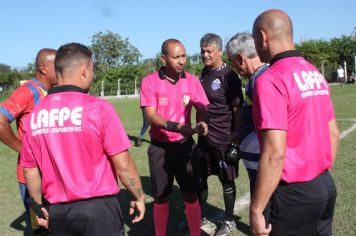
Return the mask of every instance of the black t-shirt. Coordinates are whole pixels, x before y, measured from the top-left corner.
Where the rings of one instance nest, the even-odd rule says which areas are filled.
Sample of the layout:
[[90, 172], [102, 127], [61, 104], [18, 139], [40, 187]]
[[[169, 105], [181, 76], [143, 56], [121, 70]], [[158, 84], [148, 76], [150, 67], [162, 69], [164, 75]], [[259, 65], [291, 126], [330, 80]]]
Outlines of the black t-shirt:
[[223, 65], [216, 69], [210, 70], [205, 67], [202, 72], [201, 77], [201, 82], [210, 103], [208, 106], [208, 123], [209, 131], [207, 137], [209, 144], [213, 146], [217, 146], [223, 144], [227, 144], [231, 142], [231, 133], [234, 128], [234, 120], [233, 107], [241, 105], [243, 101], [243, 97], [241, 85], [241, 81], [238, 76], [229, 66], [224, 63]]

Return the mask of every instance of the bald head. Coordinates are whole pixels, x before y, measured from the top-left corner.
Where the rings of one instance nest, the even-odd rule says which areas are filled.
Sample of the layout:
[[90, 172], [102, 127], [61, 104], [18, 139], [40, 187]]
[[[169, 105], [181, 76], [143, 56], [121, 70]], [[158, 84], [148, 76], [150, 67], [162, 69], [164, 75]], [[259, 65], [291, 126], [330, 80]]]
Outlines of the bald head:
[[294, 50], [293, 35], [293, 29], [291, 20], [288, 15], [284, 12], [276, 9], [272, 9], [264, 12], [257, 17], [253, 25], [253, 36], [255, 43], [256, 49], [260, 57], [264, 62], [269, 62], [277, 54], [286, 51], [290, 50]]
[[43, 48], [45, 49], [41, 49], [37, 54], [35, 63], [36, 67], [36, 71], [38, 71], [38, 73], [41, 69], [41, 65], [46, 65], [50, 63], [53, 63], [55, 58], [56, 52], [56, 50], [48, 48]]
[[179, 40], [171, 38], [172, 39], [168, 39], [163, 42], [161, 47], [161, 51], [162, 55], [168, 55], [169, 51], [168, 49], [171, 44], [179, 44], [183, 45]]
[[271, 39], [287, 39], [292, 41], [293, 39], [293, 29], [291, 20], [288, 15], [284, 12], [280, 10], [273, 9], [264, 12], [257, 17], [254, 23], [254, 29], [258, 30], [262, 30], [268, 33]]

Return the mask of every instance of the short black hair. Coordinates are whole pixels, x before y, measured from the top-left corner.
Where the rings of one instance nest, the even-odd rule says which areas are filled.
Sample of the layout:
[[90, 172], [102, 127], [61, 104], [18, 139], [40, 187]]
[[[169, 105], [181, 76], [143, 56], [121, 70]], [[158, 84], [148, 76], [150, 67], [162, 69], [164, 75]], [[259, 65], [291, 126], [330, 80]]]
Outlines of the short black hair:
[[88, 61], [92, 60], [92, 51], [86, 46], [79, 43], [67, 43], [69, 44], [62, 45], [58, 50], [55, 59], [55, 67], [56, 73], [58, 73], [63, 74], [64, 70], [72, 66], [79, 61], [85, 60]]

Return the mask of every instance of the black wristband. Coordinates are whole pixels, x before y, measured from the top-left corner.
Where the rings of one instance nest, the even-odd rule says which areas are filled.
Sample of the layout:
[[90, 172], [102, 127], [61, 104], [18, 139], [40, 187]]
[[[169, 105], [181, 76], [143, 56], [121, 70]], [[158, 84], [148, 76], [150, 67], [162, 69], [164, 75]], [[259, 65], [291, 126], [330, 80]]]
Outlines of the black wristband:
[[175, 132], [177, 131], [178, 125], [180, 123], [169, 121], [167, 121], [164, 126], [166, 130], [170, 131]]
[[45, 207], [41, 204], [36, 203], [33, 198], [30, 197], [28, 201], [28, 202], [30, 206], [38, 217], [41, 218], [45, 219], [44, 213], [43, 213], [41, 208]]

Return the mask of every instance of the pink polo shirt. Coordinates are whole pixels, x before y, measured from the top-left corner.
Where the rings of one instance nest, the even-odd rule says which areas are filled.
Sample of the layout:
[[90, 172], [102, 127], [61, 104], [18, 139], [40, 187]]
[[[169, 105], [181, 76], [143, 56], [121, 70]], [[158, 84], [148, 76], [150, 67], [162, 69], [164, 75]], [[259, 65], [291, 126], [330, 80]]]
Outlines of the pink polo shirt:
[[55, 88], [56, 92], [50, 94], [34, 110], [29, 116], [24, 128], [23, 145], [21, 156], [21, 162], [24, 167], [38, 167], [42, 173], [42, 190], [45, 198], [51, 203], [67, 202], [101, 196], [113, 195], [119, 192], [116, 174], [111, 163], [111, 157], [129, 149], [131, 144], [120, 120], [112, 105], [101, 99], [78, 91], [79, 87], [73, 91], [73, 86], [60, 86]]
[[[193, 106], [198, 109], [209, 104], [209, 103], [199, 79], [188, 73], [184, 73], [182, 77], [175, 83], [170, 82], [164, 78], [161, 71], [159, 71], [151, 74], [144, 78], [141, 85], [140, 102], [141, 107], [152, 107], [156, 108], [156, 114], [167, 120], [184, 124], [191, 125], [191, 111]], [[164, 142], [172, 142], [181, 140], [184, 138], [180, 133], [172, 132], [154, 127], [152, 127], [150, 131], [151, 139]]]
[[280, 130], [285, 130], [287, 133], [287, 143], [286, 154], [283, 169], [282, 180], [289, 183], [309, 181], [328, 169], [332, 167], [332, 159], [331, 146], [328, 123], [330, 120], [335, 119], [335, 115], [330, 93], [330, 88], [322, 75], [316, 68], [303, 58], [299, 56], [285, 56], [278, 60], [256, 80], [253, 95], [253, 116], [256, 129], [260, 132], [267, 129]]

